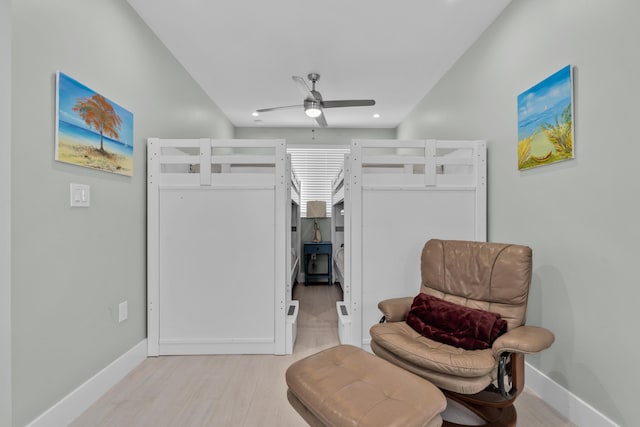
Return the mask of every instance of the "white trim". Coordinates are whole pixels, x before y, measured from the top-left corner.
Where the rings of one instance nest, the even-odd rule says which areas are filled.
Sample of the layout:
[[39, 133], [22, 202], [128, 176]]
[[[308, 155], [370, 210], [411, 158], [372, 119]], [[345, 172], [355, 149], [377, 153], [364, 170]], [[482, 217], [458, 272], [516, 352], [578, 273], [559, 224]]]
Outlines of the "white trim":
[[159, 348], [160, 355], [165, 356], [174, 355], [218, 355], [227, 354], [231, 355], [246, 354], [284, 354], [284, 350], [278, 353], [273, 339], [266, 341], [259, 339], [247, 339], [245, 340], [226, 340], [219, 342], [191, 342], [187, 340], [175, 340], [179, 342], [166, 342], [160, 341]]
[[87, 409], [112, 387], [121, 380], [137, 366], [147, 358], [147, 340], [144, 339], [66, 396], [30, 423], [27, 427], [50, 427], [67, 426]]
[[275, 166], [275, 226], [276, 236], [274, 244], [274, 251], [277, 260], [284, 258], [281, 262], [276, 261], [275, 269], [274, 300], [275, 311], [274, 316], [274, 326], [275, 340], [273, 354], [282, 355], [286, 353], [286, 331], [287, 305], [286, 290], [287, 276], [291, 274], [287, 267], [291, 254], [287, 250], [287, 244], [290, 240], [291, 227], [287, 223], [286, 211], [290, 209], [290, 197], [287, 193], [287, 183], [291, 180], [287, 172], [287, 157], [286, 144], [284, 140], [275, 141], [276, 146], [275, 155], [276, 159]]
[[287, 143], [287, 148], [299, 149], [302, 148], [317, 148], [340, 149], [350, 149], [350, 143], [342, 144], [332, 144], [316, 143], [312, 144], [308, 143]]
[[147, 328], [148, 356], [159, 356], [159, 326], [160, 320], [159, 309], [159, 269], [154, 267], [159, 265], [159, 199], [160, 165], [159, 158], [161, 151], [159, 138], [149, 138], [147, 146]]
[[299, 300], [293, 300], [288, 303], [287, 307], [294, 306], [294, 312], [290, 316], [287, 312], [286, 321], [286, 343], [285, 354], [293, 354], [293, 350], [296, 338], [297, 332], [297, 318], [299, 311]]
[[596, 409], [551, 379], [543, 373], [528, 363], [525, 363], [525, 370], [526, 386], [559, 413], [573, 423], [579, 426], [592, 427], [620, 427], [618, 425]]

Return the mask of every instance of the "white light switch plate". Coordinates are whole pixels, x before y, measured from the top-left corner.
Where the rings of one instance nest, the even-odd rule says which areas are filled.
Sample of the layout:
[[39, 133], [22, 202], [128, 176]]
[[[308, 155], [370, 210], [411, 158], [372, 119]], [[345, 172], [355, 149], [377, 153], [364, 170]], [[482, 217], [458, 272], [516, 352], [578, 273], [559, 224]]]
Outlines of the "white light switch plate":
[[70, 205], [73, 207], [90, 207], [90, 186], [88, 185], [70, 183]]
[[118, 321], [122, 322], [128, 318], [128, 301], [125, 301], [119, 304], [119, 311], [118, 309], [119, 314]]

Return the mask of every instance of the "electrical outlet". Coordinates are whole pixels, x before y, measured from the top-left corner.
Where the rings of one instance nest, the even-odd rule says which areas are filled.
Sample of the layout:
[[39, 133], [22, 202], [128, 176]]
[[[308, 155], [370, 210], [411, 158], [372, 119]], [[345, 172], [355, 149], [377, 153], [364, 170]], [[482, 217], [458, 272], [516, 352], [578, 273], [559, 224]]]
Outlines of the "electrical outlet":
[[128, 301], [124, 301], [119, 304], [119, 309], [118, 314], [119, 312], [118, 321], [122, 322], [128, 318]]

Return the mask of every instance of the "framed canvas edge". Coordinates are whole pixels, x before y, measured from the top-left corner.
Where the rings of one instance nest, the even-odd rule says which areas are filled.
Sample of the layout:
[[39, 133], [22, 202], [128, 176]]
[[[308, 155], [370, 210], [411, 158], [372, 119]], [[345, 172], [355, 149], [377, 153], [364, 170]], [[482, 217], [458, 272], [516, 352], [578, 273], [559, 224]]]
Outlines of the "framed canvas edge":
[[575, 111], [574, 88], [575, 83], [574, 80], [574, 66], [569, 62], [568, 66], [570, 70], [570, 87], [571, 109], [571, 126], [572, 144], [572, 148], [571, 157], [564, 160], [574, 160], [576, 153], [576, 146], [575, 141], [576, 143], [575, 132]]
[[59, 124], [60, 94], [60, 76], [61, 72], [58, 70], [55, 75], [55, 108], [54, 131], [54, 160], [64, 163], [59, 158]]

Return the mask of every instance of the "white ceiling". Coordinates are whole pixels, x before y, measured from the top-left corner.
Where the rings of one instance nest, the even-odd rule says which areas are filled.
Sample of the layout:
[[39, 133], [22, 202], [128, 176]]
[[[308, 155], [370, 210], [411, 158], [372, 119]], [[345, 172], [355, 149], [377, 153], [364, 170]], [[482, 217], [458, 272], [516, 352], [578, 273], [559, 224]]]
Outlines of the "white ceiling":
[[[303, 95], [291, 79], [292, 74], [305, 77], [312, 71], [322, 75], [317, 87], [325, 100], [346, 99], [376, 99], [376, 106], [326, 109], [324, 114], [331, 128], [395, 128], [512, 0], [326, 0], [314, 2], [299, 0], [127, 0], [130, 4], [236, 127], [316, 127], [315, 121], [305, 116], [302, 107], [265, 113], [255, 118], [251, 114], [255, 109], [302, 104]], [[380, 118], [373, 118], [374, 113], [380, 114]]]

